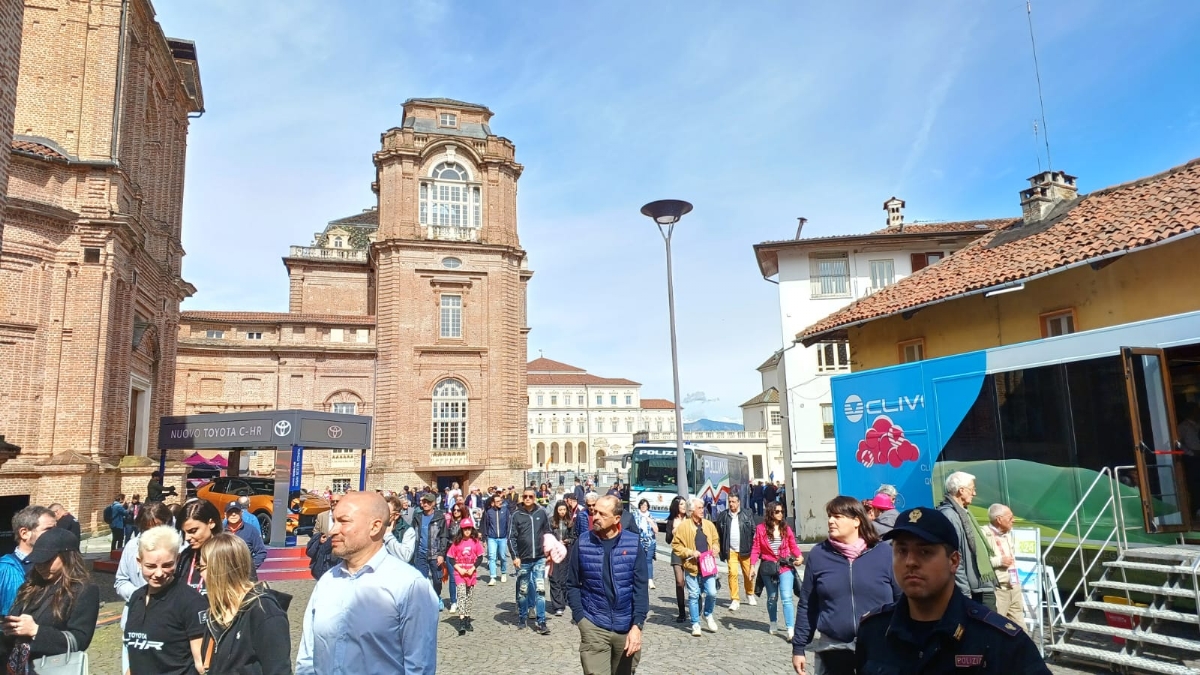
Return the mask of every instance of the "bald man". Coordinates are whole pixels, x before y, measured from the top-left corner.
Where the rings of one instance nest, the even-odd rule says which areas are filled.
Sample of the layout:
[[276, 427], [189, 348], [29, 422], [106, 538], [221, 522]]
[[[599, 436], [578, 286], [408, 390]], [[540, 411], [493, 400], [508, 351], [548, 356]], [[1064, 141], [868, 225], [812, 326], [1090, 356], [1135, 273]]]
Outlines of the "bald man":
[[384, 498], [375, 492], [354, 492], [344, 496], [334, 510], [330, 535], [334, 554], [343, 560], [321, 577], [313, 591], [304, 615], [302, 637], [295, 670], [296, 675], [311, 675], [331, 673], [354, 673], [358, 675], [424, 674], [436, 672], [438, 600], [430, 585], [415, 568], [388, 554], [383, 543], [391, 513]]

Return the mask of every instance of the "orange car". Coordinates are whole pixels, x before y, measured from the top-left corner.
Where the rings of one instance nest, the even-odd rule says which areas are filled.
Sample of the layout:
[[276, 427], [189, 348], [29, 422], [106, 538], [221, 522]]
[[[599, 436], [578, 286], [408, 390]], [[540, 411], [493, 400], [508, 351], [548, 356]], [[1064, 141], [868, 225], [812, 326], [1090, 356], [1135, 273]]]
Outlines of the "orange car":
[[[196, 494], [198, 498], [210, 502], [223, 514], [227, 505], [242, 496], [246, 496], [250, 498], [249, 510], [259, 523], [265, 539], [269, 540], [273, 509], [275, 480], [271, 478], [255, 477], [218, 477], [211, 482], [198, 488]], [[308, 520], [310, 529], [313, 517], [329, 508], [328, 502], [321, 498], [305, 493], [296, 493], [288, 503], [298, 506], [299, 516], [295, 520], [295, 525], [288, 523], [290, 530], [303, 529], [303, 525]]]

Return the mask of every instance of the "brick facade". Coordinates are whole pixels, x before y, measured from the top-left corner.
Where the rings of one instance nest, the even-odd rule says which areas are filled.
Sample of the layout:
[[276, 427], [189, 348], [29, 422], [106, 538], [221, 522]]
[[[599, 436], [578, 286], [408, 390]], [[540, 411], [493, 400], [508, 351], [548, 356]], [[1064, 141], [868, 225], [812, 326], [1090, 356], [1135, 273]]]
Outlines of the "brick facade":
[[0, 0], [0, 249], [2, 249], [4, 220], [7, 197], [8, 170], [16, 104], [18, 72], [21, 48], [23, 0]]
[[[403, 125], [383, 133], [381, 151], [376, 154], [378, 208], [330, 222], [310, 246], [292, 246], [284, 262], [289, 275], [289, 313], [184, 312], [180, 326], [175, 413], [228, 412], [266, 407], [332, 410], [335, 403], [355, 403], [354, 412], [375, 416], [375, 441], [369, 456], [368, 484], [387, 489], [451, 479], [461, 482], [516, 484], [529, 464], [526, 419], [526, 284], [531, 276], [517, 238], [516, 184], [521, 172], [512, 142], [490, 133], [491, 111], [481, 106], [443, 99], [414, 99], [405, 103]], [[305, 487], [324, 487], [344, 480], [357, 487], [358, 467], [349, 453], [305, 452]], [[434, 389], [452, 379], [465, 389], [466, 425], [436, 437], [434, 429]], [[451, 336], [441, 327], [442, 296], [457, 297], [461, 330]], [[452, 164], [461, 174], [436, 186], [434, 171]], [[443, 186], [448, 204], [430, 198]], [[454, 400], [440, 409], [457, 411], [464, 401]]]
[[[183, 175], [189, 114], [204, 110], [193, 44], [164, 37], [149, 0], [92, 0], [51, 5], [30, 3], [24, 10], [22, 44], [0, 276], [0, 433], [23, 448], [20, 455], [0, 468], [0, 495], [28, 495], [35, 504], [60, 501], [77, 514], [85, 530], [104, 528], [99, 513], [116, 492], [144, 493], [152, 462], [144, 457], [153, 446], [159, 417], [171, 414], [179, 303], [195, 290], [180, 277]], [[183, 470], [177, 467], [171, 480], [179, 480]]]

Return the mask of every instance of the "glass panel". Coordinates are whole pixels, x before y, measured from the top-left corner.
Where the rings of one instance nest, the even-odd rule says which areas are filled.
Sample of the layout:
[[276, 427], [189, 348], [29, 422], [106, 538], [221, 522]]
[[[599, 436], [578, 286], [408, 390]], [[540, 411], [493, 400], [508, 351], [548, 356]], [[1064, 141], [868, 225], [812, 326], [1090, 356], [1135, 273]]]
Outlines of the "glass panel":
[[1135, 419], [1135, 440], [1143, 491], [1142, 498], [1147, 530], [1152, 532], [1185, 529], [1190, 522], [1185, 511], [1186, 496], [1182, 495], [1178, 481], [1182, 474], [1179, 464], [1181, 457], [1174, 445], [1172, 415], [1167, 398], [1167, 384], [1164, 380], [1160, 354], [1127, 352], [1126, 359], [1131, 378], [1128, 382]]
[[997, 374], [995, 378], [997, 403], [1000, 421], [1003, 455], [1006, 460], [1024, 460], [1048, 466], [1068, 467], [1074, 465], [1068, 402], [1069, 398], [1063, 369], [1058, 365]]

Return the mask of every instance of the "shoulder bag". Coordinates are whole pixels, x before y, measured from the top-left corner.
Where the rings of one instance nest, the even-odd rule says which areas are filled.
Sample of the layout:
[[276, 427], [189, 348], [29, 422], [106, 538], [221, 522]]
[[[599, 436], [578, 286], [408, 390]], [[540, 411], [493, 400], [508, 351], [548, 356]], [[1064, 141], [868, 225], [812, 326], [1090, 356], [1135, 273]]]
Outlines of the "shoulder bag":
[[64, 654], [40, 657], [32, 661], [32, 670], [35, 675], [90, 675], [88, 654], [84, 651], [78, 651], [77, 643], [74, 635], [68, 631], [63, 631], [68, 645], [68, 651]]

